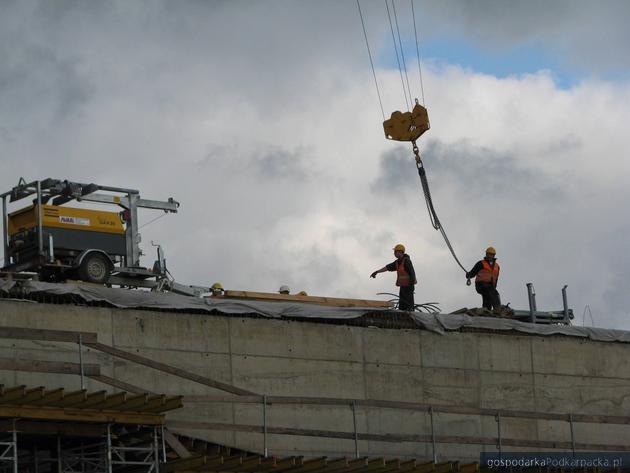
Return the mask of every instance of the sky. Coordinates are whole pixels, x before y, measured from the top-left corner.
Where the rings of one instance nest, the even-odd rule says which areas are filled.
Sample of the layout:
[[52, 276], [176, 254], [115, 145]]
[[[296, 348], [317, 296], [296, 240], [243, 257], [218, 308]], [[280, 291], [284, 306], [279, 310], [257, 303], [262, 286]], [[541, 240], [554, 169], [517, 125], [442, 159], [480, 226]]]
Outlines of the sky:
[[[356, 2], [352, 0], [284, 1], [155, 1], [0, 0], [0, 190], [10, 190], [22, 176], [28, 181], [49, 177], [140, 189], [144, 198], [178, 200], [181, 210], [142, 227], [143, 265], [153, 265], [152, 239], [164, 246], [170, 271], [181, 283], [209, 285], [219, 280], [226, 289], [275, 292], [281, 284], [316, 295], [378, 299], [377, 292], [396, 292], [393, 272], [369, 279], [370, 273], [393, 260], [392, 247], [404, 243], [419, 275], [415, 302], [438, 302], [444, 313], [481, 302], [429, 220], [409, 143], [387, 141], [383, 135], [382, 117], [407, 108], [384, 1], [360, 0], [383, 107], [381, 112]], [[527, 309], [526, 282], [534, 283], [539, 310], [561, 309], [564, 284], [579, 326], [587, 306], [592, 314], [585, 324], [630, 330], [630, 210], [629, 132], [630, 112], [630, 5], [627, 1], [537, 0], [414, 1], [422, 77], [420, 82], [411, 2], [398, 0], [394, 5], [412, 96], [427, 105], [432, 128], [418, 140], [437, 211], [461, 262], [470, 269], [489, 245], [495, 246], [502, 271], [498, 288], [504, 301], [514, 308]], [[141, 211], [141, 226], [159, 216], [159, 211]]]

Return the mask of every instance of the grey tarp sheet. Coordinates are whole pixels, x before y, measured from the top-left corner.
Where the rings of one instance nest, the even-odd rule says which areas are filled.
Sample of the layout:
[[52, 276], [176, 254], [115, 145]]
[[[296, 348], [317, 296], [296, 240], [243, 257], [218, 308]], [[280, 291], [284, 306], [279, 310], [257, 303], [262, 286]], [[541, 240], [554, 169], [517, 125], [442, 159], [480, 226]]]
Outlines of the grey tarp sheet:
[[15, 285], [15, 281], [0, 278], [0, 293], [8, 294], [10, 291]]
[[203, 311], [209, 313], [217, 312], [227, 314], [256, 314], [271, 318], [295, 317], [302, 318], [316, 318], [349, 319], [360, 317], [368, 312], [378, 311], [378, 309], [364, 308], [332, 307], [306, 303], [280, 302], [268, 302], [264, 301], [191, 297], [176, 294], [112, 288], [83, 284], [59, 284], [31, 281], [26, 281], [21, 284], [22, 293], [28, 294], [74, 295], [87, 302], [105, 302], [120, 308], [135, 308], [177, 310], [190, 310]]
[[461, 314], [432, 314], [412, 313], [411, 315], [418, 324], [427, 329], [439, 333], [447, 331], [454, 331], [467, 328], [496, 331], [513, 331], [543, 336], [560, 335], [584, 338], [599, 341], [613, 341], [630, 343], [630, 332], [611, 329], [557, 325], [535, 324], [510, 319], [491, 317], [473, 317]]
[[[274, 302], [247, 300], [190, 297], [169, 293], [139, 291], [80, 284], [57, 284], [33, 281], [22, 281], [18, 283], [0, 279], [0, 292], [8, 293], [10, 289], [18, 289], [24, 296], [43, 294], [63, 296], [70, 295], [77, 297], [86, 302], [105, 302], [115, 307], [172, 310], [192, 310], [230, 315], [253, 314], [271, 318], [355, 319], [369, 313], [381, 313], [385, 316], [390, 311], [371, 308], [358, 308], [334, 307], [308, 303]], [[407, 314], [422, 328], [439, 334], [462, 329], [476, 329], [503, 332], [512, 331], [542, 336], [563, 335], [601, 341], [610, 341], [630, 343], [630, 332], [610, 329], [553, 325], [533, 324], [510, 319], [491, 317], [473, 317], [462, 314], [427, 314], [415, 312]]]

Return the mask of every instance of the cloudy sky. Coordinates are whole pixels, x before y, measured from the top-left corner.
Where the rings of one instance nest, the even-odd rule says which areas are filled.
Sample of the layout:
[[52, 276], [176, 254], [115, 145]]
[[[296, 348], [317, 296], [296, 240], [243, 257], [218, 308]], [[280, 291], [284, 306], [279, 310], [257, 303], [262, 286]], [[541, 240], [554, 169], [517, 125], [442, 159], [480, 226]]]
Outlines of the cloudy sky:
[[[393, 273], [369, 279], [370, 272], [393, 260], [391, 249], [395, 243], [405, 243], [419, 274], [416, 301], [439, 302], [445, 312], [481, 304], [428, 218], [409, 144], [386, 141], [382, 129], [382, 116], [355, 1], [65, 1], [0, 0], [0, 185], [4, 192], [22, 176], [28, 180], [49, 177], [141, 189], [143, 197], [181, 201], [181, 213], [164, 217], [142, 229], [146, 265], [152, 264], [151, 239], [166, 247], [170, 270], [180, 282], [208, 284], [218, 281], [235, 290], [275, 291], [282, 283], [314, 295], [375, 298], [378, 292], [395, 292]], [[568, 284], [568, 295], [579, 325], [587, 304], [598, 326], [630, 329], [629, 271], [630, 267], [630, 173], [628, 124], [630, 120], [630, 4], [626, 1], [415, 1], [425, 98], [433, 128], [419, 140], [437, 211], [462, 262], [470, 269], [488, 245], [496, 246], [503, 271], [499, 286], [503, 301], [516, 308], [527, 308], [526, 282], [535, 284], [539, 309], [560, 309], [562, 285]], [[406, 106], [384, 1], [360, 0], [386, 116]], [[412, 95], [422, 100], [410, 3], [406, 0], [395, 1]], [[145, 224], [160, 214], [146, 210], [140, 217]]]

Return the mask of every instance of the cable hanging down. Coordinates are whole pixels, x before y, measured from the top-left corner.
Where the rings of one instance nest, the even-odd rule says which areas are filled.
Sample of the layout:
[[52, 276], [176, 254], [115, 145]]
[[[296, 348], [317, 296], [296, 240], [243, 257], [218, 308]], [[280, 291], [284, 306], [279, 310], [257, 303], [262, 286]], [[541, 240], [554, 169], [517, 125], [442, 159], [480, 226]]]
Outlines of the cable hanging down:
[[457, 256], [448, 237], [444, 228], [439, 219], [436, 211], [434, 207], [426, 174], [419, 152], [418, 148], [415, 141], [412, 141], [416, 164], [427, 208], [433, 228], [439, 230], [451, 254], [456, 262], [463, 271], [467, 272], [466, 268], [464, 268]]

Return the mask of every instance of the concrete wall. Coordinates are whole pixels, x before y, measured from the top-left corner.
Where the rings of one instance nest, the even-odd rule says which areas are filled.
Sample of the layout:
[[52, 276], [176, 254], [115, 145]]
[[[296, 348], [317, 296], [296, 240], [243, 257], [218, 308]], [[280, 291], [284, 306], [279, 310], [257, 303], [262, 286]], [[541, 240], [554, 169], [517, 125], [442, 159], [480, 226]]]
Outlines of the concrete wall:
[[[563, 413], [630, 415], [630, 344], [596, 342], [565, 338], [454, 332], [442, 335], [420, 330], [394, 330], [247, 318], [194, 315], [42, 304], [0, 300], [0, 324], [7, 326], [98, 332], [98, 341], [265, 395], [313, 396], [410, 401], [439, 404]], [[97, 352], [88, 350], [84, 362], [101, 364], [102, 373], [152, 391], [169, 394], [222, 394], [210, 388]], [[327, 430], [352, 431], [353, 419], [350, 407], [273, 405], [268, 408], [269, 425]], [[358, 432], [406, 434], [427, 434], [431, 431], [426, 413], [390, 409], [358, 408]], [[193, 403], [167, 416], [171, 419], [261, 425], [262, 419], [261, 405]], [[273, 435], [269, 436], [269, 451], [275, 455], [353, 456], [355, 442], [348, 440]], [[78, 361], [77, 346], [69, 343], [34, 342], [0, 339], [0, 357], [58, 361]], [[569, 423], [503, 418], [502, 437], [570, 441]], [[496, 425], [494, 418], [467, 415], [435, 414], [436, 435], [457, 435], [496, 436]], [[371, 442], [360, 441], [360, 455], [431, 459], [431, 444]], [[630, 426], [575, 424], [576, 442], [630, 444]], [[0, 371], [1, 383], [80, 389], [78, 376]], [[186, 432], [212, 441], [260, 452], [262, 448], [262, 434], [197, 431]], [[455, 445], [439, 444], [438, 459], [478, 460], [480, 450], [496, 452], [495, 446]], [[96, 381], [87, 381], [89, 390], [109, 389]]]

